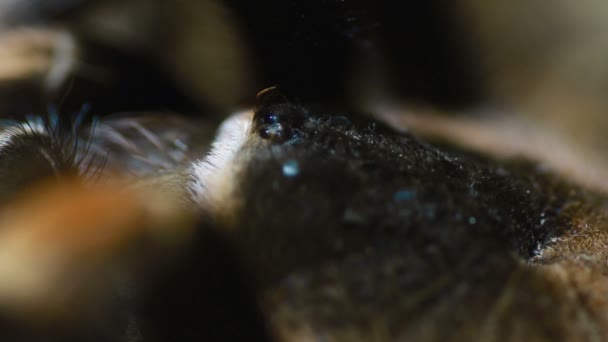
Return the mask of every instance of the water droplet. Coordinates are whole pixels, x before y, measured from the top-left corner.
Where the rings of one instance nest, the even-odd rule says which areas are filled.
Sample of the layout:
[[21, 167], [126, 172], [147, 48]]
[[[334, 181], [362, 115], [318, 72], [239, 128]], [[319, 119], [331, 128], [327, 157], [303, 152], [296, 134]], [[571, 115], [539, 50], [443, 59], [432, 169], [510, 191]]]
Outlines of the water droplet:
[[285, 176], [290, 178], [294, 177], [298, 175], [300, 170], [299, 168], [299, 164], [297, 161], [293, 160], [289, 160], [283, 164], [282, 169], [283, 173]]

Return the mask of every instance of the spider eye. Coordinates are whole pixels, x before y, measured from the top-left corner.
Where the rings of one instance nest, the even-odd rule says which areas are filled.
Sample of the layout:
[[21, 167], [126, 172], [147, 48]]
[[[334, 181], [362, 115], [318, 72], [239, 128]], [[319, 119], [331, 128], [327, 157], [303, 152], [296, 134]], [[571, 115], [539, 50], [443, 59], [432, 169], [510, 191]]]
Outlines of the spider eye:
[[293, 140], [299, 136], [300, 128], [308, 115], [307, 111], [302, 107], [288, 100], [273, 87], [260, 92], [256, 98], [257, 102], [254, 118], [254, 131], [263, 139], [268, 140], [274, 143], [281, 143]]
[[258, 124], [265, 125], [270, 125], [277, 124], [279, 121], [279, 119], [277, 115], [273, 113], [269, 113], [267, 114], [261, 115], [258, 120]]
[[294, 137], [293, 120], [289, 115], [278, 115], [272, 113], [268, 114], [262, 114], [257, 117], [255, 128], [262, 139], [268, 140], [274, 143], [282, 143]]
[[289, 130], [285, 127], [279, 123], [276, 123], [260, 129], [259, 134], [261, 138], [275, 142], [282, 142], [286, 140], [290, 137]]
[[288, 136], [288, 129], [281, 121], [278, 115], [277, 115], [272, 112], [267, 114], [262, 113], [257, 117], [256, 124], [258, 128], [259, 134], [261, 138], [275, 142], [282, 142], [286, 140]]

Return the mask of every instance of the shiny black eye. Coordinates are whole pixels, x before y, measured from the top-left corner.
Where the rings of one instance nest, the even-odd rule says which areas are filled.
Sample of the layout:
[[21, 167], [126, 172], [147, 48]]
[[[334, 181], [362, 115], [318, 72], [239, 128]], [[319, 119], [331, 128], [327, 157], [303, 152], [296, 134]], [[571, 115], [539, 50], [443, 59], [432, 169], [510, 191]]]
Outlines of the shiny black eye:
[[307, 116], [307, 112], [300, 106], [286, 99], [286, 97], [279, 93], [276, 88], [269, 88], [258, 93], [256, 100], [256, 105], [255, 109], [253, 131], [258, 134], [261, 138], [274, 143], [281, 143], [294, 140], [299, 136], [300, 128]]
[[273, 113], [264, 114], [260, 113], [261, 114], [256, 116], [256, 126], [259, 132], [261, 138], [275, 142], [282, 142], [288, 139], [290, 135], [289, 130], [280, 120], [279, 116]]
[[286, 140], [291, 136], [288, 129], [283, 126], [284, 125], [278, 124], [274, 124], [260, 129], [259, 134], [263, 139], [270, 140], [276, 142], [282, 142]]
[[278, 116], [273, 113], [269, 113], [267, 114], [261, 115], [258, 119], [258, 124], [262, 124], [263, 125], [267, 124], [269, 125], [276, 124], [280, 121], [279, 120]]

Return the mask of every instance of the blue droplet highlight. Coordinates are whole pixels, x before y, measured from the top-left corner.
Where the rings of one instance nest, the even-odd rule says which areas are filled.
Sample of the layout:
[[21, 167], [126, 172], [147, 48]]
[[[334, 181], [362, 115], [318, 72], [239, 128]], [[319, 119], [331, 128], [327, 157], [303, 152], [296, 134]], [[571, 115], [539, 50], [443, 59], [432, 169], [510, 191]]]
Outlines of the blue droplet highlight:
[[397, 192], [396, 192], [393, 197], [395, 201], [399, 202], [413, 200], [416, 196], [416, 192], [413, 190], [401, 190]]
[[298, 162], [294, 160], [289, 160], [283, 164], [282, 169], [284, 175], [289, 178], [292, 178], [298, 175], [300, 171]]

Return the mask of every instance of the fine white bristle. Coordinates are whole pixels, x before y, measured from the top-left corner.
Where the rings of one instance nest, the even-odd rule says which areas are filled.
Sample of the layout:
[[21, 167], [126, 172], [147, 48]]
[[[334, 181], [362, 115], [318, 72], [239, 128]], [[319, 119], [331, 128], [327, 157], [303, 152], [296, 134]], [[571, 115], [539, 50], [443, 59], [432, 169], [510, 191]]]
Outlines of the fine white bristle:
[[246, 142], [251, 130], [251, 123], [253, 114], [250, 110], [246, 112], [239, 112], [231, 116], [222, 123], [207, 155], [201, 160], [195, 162], [191, 170], [191, 176], [192, 180], [189, 186], [193, 199], [201, 208], [213, 211], [218, 209], [227, 202], [227, 197], [232, 191], [233, 183], [231, 178], [234, 174], [234, 166], [233, 162], [236, 155], [239, 150]]

